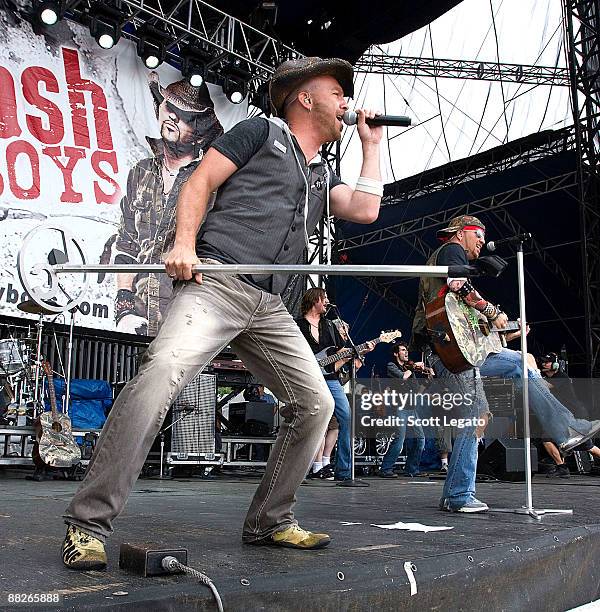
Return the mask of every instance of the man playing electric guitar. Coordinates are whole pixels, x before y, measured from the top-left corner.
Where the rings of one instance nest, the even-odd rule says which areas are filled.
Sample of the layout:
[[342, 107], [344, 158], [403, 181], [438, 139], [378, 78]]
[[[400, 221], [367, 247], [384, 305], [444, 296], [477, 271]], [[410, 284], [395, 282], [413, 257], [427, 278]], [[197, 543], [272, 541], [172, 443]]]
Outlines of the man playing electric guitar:
[[[344, 346], [344, 339], [335, 325], [324, 316], [328, 309], [329, 301], [325, 290], [320, 288], [311, 288], [303, 295], [301, 306], [301, 317], [296, 322], [315, 354], [331, 346], [340, 347]], [[336, 362], [331, 372], [324, 375], [335, 402], [334, 414], [339, 426], [335, 471], [335, 480], [340, 481], [351, 479], [351, 413], [349, 403], [340, 382], [338, 373], [341, 366], [349, 360], [345, 359]], [[374, 345], [371, 341], [364, 352], [371, 351]], [[357, 368], [361, 362], [357, 359]]]
[[[483, 298], [467, 278], [424, 278], [420, 280], [419, 296], [413, 327], [413, 337], [418, 351], [430, 345], [434, 353], [431, 360], [437, 377], [442, 378], [458, 392], [472, 396], [473, 400], [469, 405], [454, 406], [452, 417], [479, 419], [479, 424], [461, 428], [455, 441], [440, 505], [441, 509], [460, 512], [482, 512], [488, 510], [488, 506], [475, 498], [475, 484], [478, 438], [482, 436], [490, 412], [480, 376], [522, 379], [521, 353], [505, 348], [488, 356], [479, 368], [475, 367], [456, 373], [449, 372], [436, 353], [436, 343], [444, 341], [434, 336], [430, 338], [427, 327], [425, 308], [429, 302], [449, 291], [454, 292], [468, 306], [483, 314], [491, 326], [501, 329], [506, 328], [508, 320], [506, 315], [496, 306]], [[529, 369], [529, 401], [531, 410], [546, 430], [547, 435], [557, 441], [561, 452], [568, 453], [577, 445], [600, 433], [600, 422], [578, 419], [551, 394], [537, 370]], [[465, 215], [452, 219], [447, 227], [438, 231], [438, 238], [443, 244], [428, 258], [427, 265], [465, 265], [478, 258], [485, 243], [485, 225], [475, 217]]]

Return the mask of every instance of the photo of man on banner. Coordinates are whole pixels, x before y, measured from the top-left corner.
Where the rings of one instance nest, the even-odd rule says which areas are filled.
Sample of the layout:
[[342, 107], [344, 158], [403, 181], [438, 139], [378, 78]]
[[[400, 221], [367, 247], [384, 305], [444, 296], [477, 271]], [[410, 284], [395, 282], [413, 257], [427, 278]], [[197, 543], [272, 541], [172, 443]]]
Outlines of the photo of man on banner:
[[[161, 263], [163, 254], [170, 250], [174, 236], [177, 198], [181, 187], [192, 173], [215, 138], [223, 133], [223, 129], [214, 111], [214, 106], [206, 84], [194, 88], [185, 78], [163, 87], [156, 72], [150, 72], [148, 81], [160, 130], [160, 139], [146, 137], [153, 156], [140, 160], [129, 172], [126, 191], [120, 203], [121, 217], [118, 232], [110, 238], [104, 251], [115, 264], [140, 264]], [[116, 274], [115, 324], [118, 331], [154, 336], [171, 293], [173, 282], [164, 274], [132, 274]]]

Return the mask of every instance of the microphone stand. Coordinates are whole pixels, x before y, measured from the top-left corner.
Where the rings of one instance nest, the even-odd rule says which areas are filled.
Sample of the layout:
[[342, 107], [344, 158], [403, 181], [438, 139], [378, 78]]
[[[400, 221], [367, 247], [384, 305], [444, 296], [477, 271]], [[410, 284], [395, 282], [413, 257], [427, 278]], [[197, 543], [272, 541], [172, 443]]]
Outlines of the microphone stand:
[[526, 489], [526, 505], [519, 508], [505, 509], [490, 509], [491, 511], [508, 513], [523, 514], [539, 520], [546, 514], [573, 514], [573, 509], [537, 509], [533, 508], [532, 491], [531, 458], [530, 451], [531, 447], [530, 432], [528, 375], [527, 348], [527, 336], [526, 332], [527, 326], [524, 275], [524, 264], [523, 241], [520, 239], [517, 252], [517, 263], [521, 332], [521, 363], [523, 375], [522, 384], [524, 423], [524, 449]]
[[196, 408], [190, 407], [191, 408], [184, 409], [182, 414], [175, 420], [170, 424], [159, 431], [160, 441], [160, 466], [159, 475], [150, 477], [153, 479], [157, 479], [161, 480], [166, 479], [170, 479], [173, 477], [169, 475], [164, 475], [163, 467], [164, 463], [164, 455], [165, 437], [165, 433], [175, 425], [181, 421], [192, 413], [196, 411]]
[[[351, 475], [349, 479], [338, 482], [336, 486], [345, 487], [366, 487], [371, 486], [367, 482], [355, 478], [355, 455], [354, 451], [355, 445], [355, 425], [356, 403], [356, 366], [355, 359], [358, 358], [363, 365], [364, 361], [351, 337], [348, 328], [346, 331], [347, 341], [352, 349], [353, 353], [351, 357], [350, 372], [350, 389], [351, 393], [350, 412], [350, 431], [351, 443], [350, 447]], [[341, 318], [339, 311], [335, 305], [332, 305], [339, 317], [341, 321]]]

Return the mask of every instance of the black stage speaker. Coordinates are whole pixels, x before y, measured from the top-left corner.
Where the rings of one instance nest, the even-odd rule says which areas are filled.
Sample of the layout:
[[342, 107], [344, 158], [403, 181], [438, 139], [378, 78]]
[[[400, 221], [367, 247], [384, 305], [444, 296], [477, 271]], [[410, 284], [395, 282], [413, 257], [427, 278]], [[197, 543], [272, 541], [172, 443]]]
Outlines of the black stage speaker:
[[[478, 461], [478, 473], [495, 477], [500, 480], [513, 481], [525, 481], [525, 466], [524, 441], [515, 439], [495, 439], [480, 455]], [[531, 444], [530, 455], [532, 472], [537, 472], [538, 466], [537, 450], [535, 446]]]
[[273, 404], [262, 401], [246, 401], [242, 402], [230, 403], [228, 420], [236, 432], [249, 436], [268, 436], [274, 428], [274, 409], [277, 407]]

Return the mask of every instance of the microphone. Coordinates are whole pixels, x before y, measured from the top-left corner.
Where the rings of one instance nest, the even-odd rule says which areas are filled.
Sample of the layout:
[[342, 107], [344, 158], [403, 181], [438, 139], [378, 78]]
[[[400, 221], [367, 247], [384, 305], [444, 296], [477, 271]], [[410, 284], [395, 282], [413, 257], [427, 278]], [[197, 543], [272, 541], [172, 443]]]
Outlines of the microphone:
[[[383, 115], [379, 115], [373, 118], [367, 118], [366, 123], [371, 126], [383, 126], [406, 127], [411, 126], [411, 118], [407, 116]], [[355, 125], [358, 121], [358, 115], [353, 111], [346, 111], [343, 116], [343, 122], [347, 125]]]
[[500, 246], [506, 244], [522, 242], [530, 240], [532, 237], [531, 233], [526, 232], [510, 237], [488, 242], [486, 245], [487, 250], [494, 252]]

